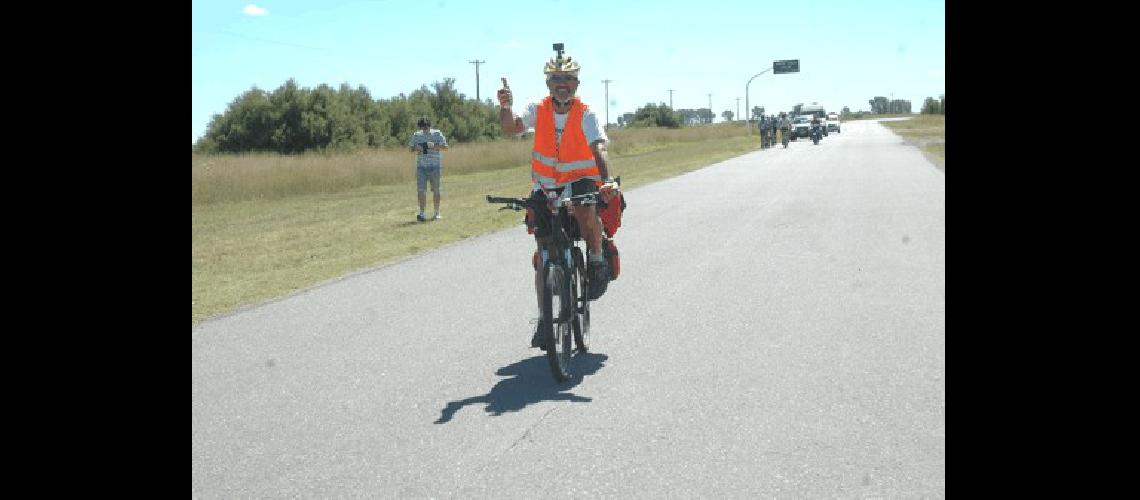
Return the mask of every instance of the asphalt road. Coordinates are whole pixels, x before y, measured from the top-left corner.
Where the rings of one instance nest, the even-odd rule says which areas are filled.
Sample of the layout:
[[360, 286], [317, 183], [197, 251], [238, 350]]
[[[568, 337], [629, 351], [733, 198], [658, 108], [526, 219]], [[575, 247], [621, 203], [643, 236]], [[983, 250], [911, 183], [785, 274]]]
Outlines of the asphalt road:
[[199, 325], [192, 330], [192, 496], [196, 498], [569, 498], [939, 498], [945, 495], [945, 177], [921, 153], [875, 122], [856, 120], [814, 146], [809, 140], [737, 157], [682, 176], [627, 191], [628, 209], [616, 239], [622, 258], [622, 275], [593, 307], [593, 352], [575, 359], [578, 379], [556, 385], [540, 350], [528, 348], [535, 307], [530, 260], [533, 244], [521, 226], [429, 252]]

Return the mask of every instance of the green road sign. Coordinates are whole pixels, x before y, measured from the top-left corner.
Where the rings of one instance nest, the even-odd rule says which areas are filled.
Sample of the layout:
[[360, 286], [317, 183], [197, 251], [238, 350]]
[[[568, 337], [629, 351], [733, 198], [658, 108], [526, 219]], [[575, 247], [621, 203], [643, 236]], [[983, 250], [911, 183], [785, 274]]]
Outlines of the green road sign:
[[773, 63], [774, 74], [799, 73], [799, 60], [780, 60]]

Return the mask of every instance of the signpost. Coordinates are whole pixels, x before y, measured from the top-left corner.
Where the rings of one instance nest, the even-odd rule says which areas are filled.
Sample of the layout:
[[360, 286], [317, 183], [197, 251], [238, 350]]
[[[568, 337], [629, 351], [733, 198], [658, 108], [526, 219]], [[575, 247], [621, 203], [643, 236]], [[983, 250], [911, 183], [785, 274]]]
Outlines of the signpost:
[[799, 73], [799, 59], [796, 60], [778, 60], [773, 63], [774, 74]]
[[[751, 113], [751, 109], [749, 106], [749, 98], [748, 89], [750, 84], [753, 79], [768, 71], [773, 70], [774, 74], [799, 73], [799, 59], [794, 60], [778, 60], [773, 62], [773, 66], [751, 77], [746, 84], [745, 96], [746, 102], [746, 108], [747, 112]], [[751, 116], [744, 122], [749, 129], [749, 135], [751, 132]]]

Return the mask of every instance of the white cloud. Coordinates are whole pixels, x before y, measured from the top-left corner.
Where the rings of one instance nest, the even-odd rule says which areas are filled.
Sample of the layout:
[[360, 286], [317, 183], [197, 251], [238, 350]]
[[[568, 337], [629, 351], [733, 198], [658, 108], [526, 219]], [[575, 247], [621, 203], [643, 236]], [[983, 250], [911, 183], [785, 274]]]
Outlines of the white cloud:
[[264, 16], [269, 14], [268, 10], [262, 7], [260, 7], [254, 4], [247, 4], [243, 10], [243, 13], [249, 16]]

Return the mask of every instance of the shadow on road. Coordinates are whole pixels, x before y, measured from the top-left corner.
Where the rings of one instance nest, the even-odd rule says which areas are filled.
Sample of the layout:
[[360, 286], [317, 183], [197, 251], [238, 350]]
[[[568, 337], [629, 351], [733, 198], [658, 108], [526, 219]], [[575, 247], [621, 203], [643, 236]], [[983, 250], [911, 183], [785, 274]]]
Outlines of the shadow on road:
[[447, 403], [441, 412], [441, 417], [433, 423], [440, 424], [449, 422], [457, 411], [470, 404], [482, 403], [486, 405], [485, 411], [496, 416], [509, 412], [518, 411], [530, 404], [545, 401], [558, 401], [591, 402], [592, 398], [579, 396], [566, 392], [580, 383], [584, 377], [596, 373], [603, 365], [608, 356], [604, 354], [594, 353], [585, 353], [574, 356], [572, 363], [572, 379], [560, 385], [554, 381], [545, 355], [536, 356], [511, 364], [496, 371], [496, 375], [510, 377], [500, 381], [486, 394]]

